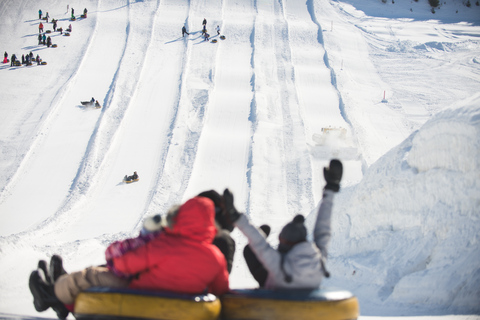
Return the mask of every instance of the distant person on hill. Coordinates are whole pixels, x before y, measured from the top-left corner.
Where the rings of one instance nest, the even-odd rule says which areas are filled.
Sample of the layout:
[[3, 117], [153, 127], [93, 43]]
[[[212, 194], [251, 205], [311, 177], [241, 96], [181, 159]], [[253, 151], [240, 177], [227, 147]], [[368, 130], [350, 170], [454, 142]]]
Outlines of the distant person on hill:
[[58, 20], [54, 19], [52, 19], [53, 26], [53, 30], [55, 33], [57, 26], [57, 24]]
[[205, 17], [202, 23], [203, 26], [206, 26], [207, 22], [206, 18]]
[[124, 180], [128, 182], [138, 179], [139, 177], [136, 171], [135, 171], [133, 175], [130, 176], [126, 175], [125, 174]]
[[42, 11], [41, 8], [38, 12], [39, 16], [40, 21], [42, 18]]
[[46, 34], [43, 34], [42, 39], [43, 46], [44, 45], [46, 45]]
[[88, 11], [85, 7], [83, 12], [84, 18], [87, 18], [87, 15]]
[[12, 54], [11, 59], [11, 66], [14, 66], [15, 64], [16, 59], [16, 55], [14, 54]]
[[202, 29], [202, 34], [205, 34], [207, 32], [206, 25], [204, 25]]
[[189, 35], [189, 33], [187, 31], [185, 26], [183, 26], [182, 29], [182, 36], [183, 38], [185, 34]]
[[[48, 272], [45, 262], [39, 261], [37, 270], [31, 273], [29, 281], [30, 290], [34, 298], [35, 309], [40, 312], [52, 307], [60, 319], [65, 319], [73, 307], [76, 298], [79, 293], [93, 286], [166, 291], [189, 294], [194, 294], [207, 291], [216, 295], [220, 295], [229, 292], [229, 282], [225, 259], [219, 249], [212, 244], [216, 231], [214, 222], [215, 210], [213, 201], [205, 197], [194, 197], [183, 204], [174, 206], [170, 209], [166, 217], [164, 226], [161, 231], [146, 235], [142, 234], [135, 238], [114, 242], [105, 250], [107, 266], [92, 266], [81, 271], [67, 274], [63, 268], [61, 257], [52, 258]], [[41, 277], [41, 273], [50, 273]]]
[[42, 43], [42, 34], [39, 34], [38, 39], [38, 45], [41, 45]]
[[47, 24], [48, 23], [49, 15], [49, 14], [47, 11], [45, 16], [46, 20]]
[[52, 41], [50, 36], [48, 36], [47, 39], [47, 47], [50, 47], [52, 45]]
[[39, 25], [39, 33], [42, 33], [44, 29], [44, 27], [42, 22], [40, 22]]
[[203, 41], [208, 41], [210, 36], [209, 34], [205, 32], [204, 36], [205, 40]]
[[295, 216], [293, 220], [283, 227], [279, 235], [279, 247], [275, 249], [269, 245], [266, 239], [267, 234], [260, 231], [252, 225], [244, 214], [238, 213], [233, 204], [233, 196], [227, 188], [224, 192], [224, 199], [227, 216], [240, 231], [248, 238], [249, 242], [244, 254], [247, 259], [247, 265], [260, 286], [269, 289], [287, 289], [300, 288], [309, 289], [318, 288], [324, 275], [329, 276], [324, 265], [327, 255], [327, 247], [331, 237], [331, 218], [334, 194], [339, 191], [343, 168], [342, 163], [338, 160], [331, 160], [329, 167], [324, 169], [324, 175], [326, 182], [321, 203], [318, 211], [314, 229], [314, 243], [307, 241], [307, 231], [304, 224], [305, 218], [301, 215]]
[[220, 35], [220, 28], [218, 24], [216, 28], [217, 34], [218, 35]]

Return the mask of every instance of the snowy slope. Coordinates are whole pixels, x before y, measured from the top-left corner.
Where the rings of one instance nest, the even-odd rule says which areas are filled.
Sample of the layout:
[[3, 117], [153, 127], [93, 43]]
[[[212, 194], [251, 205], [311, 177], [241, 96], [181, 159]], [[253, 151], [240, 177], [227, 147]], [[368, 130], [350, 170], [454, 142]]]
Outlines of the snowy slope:
[[[63, 255], [67, 271], [102, 263], [104, 247], [114, 240], [136, 235], [145, 216], [163, 211], [207, 189], [233, 189], [237, 205], [257, 224], [270, 223], [273, 245], [281, 227], [297, 213], [305, 213], [310, 224], [323, 187], [322, 167], [334, 156], [343, 160], [345, 168], [342, 191], [337, 197], [329, 266], [332, 276], [324, 285], [347, 288], [359, 296], [362, 314], [373, 316], [480, 314], [478, 222], [480, 203], [479, 167], [480, 7], [467, 8], [459, 1], [447, 0], [433, 16], [426, 3], [409, 1], [382, 4], [380, 0], [308, 1], [212, 0], [77, 1], [67, 4], [46, 0], [19, 0], [0, 3], [0, 40], [8, 53], [25, 54], [31, 51], [49, 63], [45, 66], [0, 67], [0, 102], [0, 313], [36, 315], [26, 281], [38, 259], [47, 259], [55, 253]], [[38, 8], [59, 20], [60, 27], [73, 26], [71, 37], [52, 33], [57, 49], [37, 45]], [[256, 286], [240, 256], [246, 239], [235, 230], [238, 252], [230, 279], [232, 288]], [[102, 109], [84, 108], [79, 102], [93, 97], [101, 103]], [[211, 37], [218, 43], [205, 42], [200, 31], [204, 17]], [[137, 170], [141, 181], [127, 185], [120, 180]], [[69, 21], [72, 6], [78, 16], [87, 6], [89, 18]], [[218, 25], [227, 40], [220, 40], [214, 29]], [[182, 39], [182, 24], [191, 34]]]

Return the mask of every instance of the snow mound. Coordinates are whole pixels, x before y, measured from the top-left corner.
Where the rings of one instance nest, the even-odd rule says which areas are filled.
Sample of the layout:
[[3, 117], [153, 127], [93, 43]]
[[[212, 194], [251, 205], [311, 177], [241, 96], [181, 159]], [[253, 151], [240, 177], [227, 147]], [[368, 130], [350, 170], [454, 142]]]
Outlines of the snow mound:
[[[460, 108], [447, 110], [436, 115], [402, 143], [386, 154], [368, 169], [361, 183], [339, 194], [336, 202], [333, 238], [329, 266], [334, 272], [331, 282], [349, 288], [359, 297], [363, 312], [400, 312], [408, 305], [410, 312], [422, 314], [469, 313], [479, 314], [480, 288], [480, 222], [480, 97], [473, 102]], [[375, 306], [371, 305], [372, 298], [380, 302]]]

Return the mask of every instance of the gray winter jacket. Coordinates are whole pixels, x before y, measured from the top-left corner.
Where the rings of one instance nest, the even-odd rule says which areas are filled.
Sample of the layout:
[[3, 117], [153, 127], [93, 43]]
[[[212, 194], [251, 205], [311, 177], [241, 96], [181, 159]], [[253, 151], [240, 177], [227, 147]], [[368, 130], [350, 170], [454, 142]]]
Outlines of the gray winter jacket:
[[[283, 268], [283, 272], [281, 263], [282, 259], [282, 254], [278, 251], [270, 246], [260, 231], [250, 223], [245, 215], [241, 215], [241, 217], [234, 223], [247, 237], [252, 250], [268, 272], [268, 276], [265, 285], [266, 289], [295, 288], [318, 288], [323, 277], [321, 261], [327, 257], [327, 248], [331, 235], [331, 215], [333, 204], [334, 192], [329, 190], [325, 190], [323, 196], [318, 212], [314, 230], [314, 243], [306, 241], [296, 245], [284, 255]], [[292, 280], [291, 282], [286, 281], [286, 274], [291, 276]]]

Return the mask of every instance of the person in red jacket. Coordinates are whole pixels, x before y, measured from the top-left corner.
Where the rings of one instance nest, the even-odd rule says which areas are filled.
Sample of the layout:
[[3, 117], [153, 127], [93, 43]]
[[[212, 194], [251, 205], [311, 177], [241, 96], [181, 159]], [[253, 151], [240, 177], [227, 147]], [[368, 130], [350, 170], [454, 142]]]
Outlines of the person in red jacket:
[[77, 294], [93, 286], [101, 286], [123, 288], [127, 287], [138, 289], [168, 291], [180, 293], [194, 294], [207, 292], [219, 295], [229, 292], [229, 282], [226, 261], [222, 253], [212, 242], [216, 234], [214, 202], [208, 198], [196, 196], [180, 206], [173, 207], [167, 215], [165, 228], [150, 235], [141, 234], [139, 237], [112, 243], [106, 251], [107, 266], [93, 266], [78, 272], [68, 274], [64, 273], [61, 262], [51, 260], [49, 276], [51, 283], [43, 280], [40, 274], [43, 270], [39, 269], [32, 272], [29, 283], [30, 289], [34, 298], [34, 305], [37, 311], [43, 311], [51, 307], [56, 311], [59, 318], [65, 319], [73, 307]]

